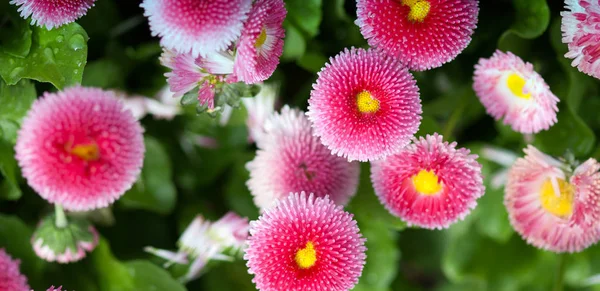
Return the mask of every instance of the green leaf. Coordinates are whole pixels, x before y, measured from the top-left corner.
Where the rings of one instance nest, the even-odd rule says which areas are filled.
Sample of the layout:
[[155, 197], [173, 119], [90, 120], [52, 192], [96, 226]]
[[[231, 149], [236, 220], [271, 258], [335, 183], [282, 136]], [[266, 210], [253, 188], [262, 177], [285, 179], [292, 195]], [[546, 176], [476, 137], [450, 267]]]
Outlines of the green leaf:
[[135, 260], [133, 261], [129, 261], [124, 264], [133, 279], [134, 290], [157, 290], [180, 291], [186, 291], [185, 287], [171, 277], [169, 273], [163, 269], [145, 260]]
[[514, 23], [503, 35], [500, 39], [500, 41], [509, 34], [515, 34], [521, 38], [532, 39], [542, 35], [549, 25], [550, 17], [550, 10], [545, 0], [530, 0], [526, 1], [518, 0], [513, 0], [513, 4], [516, 14]]
[[0, 137], [8, 141], [13, 144], [16, 142], [16, 132], [20, 124], [22, 119], [26, 114], [32, 104], [36, 99], [37, 95], [34, 84], [27, 80], [23, 80], [12, 86], [8, 86], [5, 82], [0, 79]]
[[105, 88], [105, 89], [114, 88], [120, 88], [124, 87], [125, 76], [123, 67], [115, 61], [108, 59], [103, 59], [88, 63], [86, 66], [82, 81], [82, 85], [87, 86]]
[[[0, 11], [7, 11], [6, 18], [0, 30], [0, 51], [13, 56], [22, 58], [28, 56], [32, 43], [32, 31], [26, 19], [21, 18], [14, 5], [9, 5], [8, 1], [3, 1], [0, 4]], [[0, 15], [1, 18], [4, 15]]]
[[285, 0], [286, 8], [288, 12], [286, 20], [305, 34], [311, 38], [318, 34], [319, 28], [322, 18], [322, 12], [321, 8], [322, 4], [322, 0]]
[[135, 281], [128, 268], [114, 257], [107, 242], [104, 238], [101, 238], [99, 243], [95, 250], [90, 255], [91, 266], [96, 270], [97, 280], [102, 291], [114, 291], [135, 290]]
[[3, 176], [5, 180], [0, 185], [0, 198], [10, 200], [18, 200], [21, 196], [21, 192], [17, 182], [18, 172], [17, 163], [15, 159], [15, 153], [11, 145], [4, 140], [0, 139], [0, 172]]
[[0, 68], [0, 75], [9, 85], [13, 85], [23, 78], [52, 83], [56, 88], [61, 89], [65, 87], [81, 83], [83, 72], [87, 59], [87, 43], [88, 37], [84, 29], [76, 23], [71, 23], [52, 30], [47, 30], [38, 26], [33, 27], [33, 35], [31, 49], [28, 55], [24, 58], [17, 57], [0, 51], [0, 63], [3, 64]]
[[33, 231], [20, 219], [14, 216], [9, 216], [0, 214], [0, 248], [4, 248], [9, 255], [15, 259], [20, 259], [21, 263], [20, 270], [27, 276], [30, 281], [40, 279], [47, 264], [46, 262], [37, 257], [32, 248], [30, 241]]
[[564, 155], [567, 150], [571, 150], [578, 157], [586, 157], [594, 149], [596, 138], [594, 133], [567, 105], [565, 108], [558, 113], [558, 122], [552, 126], [549, 130], [540, 132], [535, 138], [534, 145], [544, 152], [551, 155], [557, 156]]
[[167, 214], [171, 212], [175, 206], [176, 200], [176, 190], [173, 183], [172, 172], [172, 167], [170, 158], [161, 143], [153, 137], [145, 136], [145, 143], [146, 152], [144, 160], [144, 166], [140, 178], [134, 185], [120, 200], [121, 205], [130, 208], [134, 208], [143, 209], [156, 212], [160, 214]]
[[284, 42], [283, 54], [282, 55], [282, 60], [292, 60], [301, 58], [304, 54], [306, 49], [306, 41], [299, 30], [288, 22], [284, 22], [284, 26], [286, 30], [286, 34]]

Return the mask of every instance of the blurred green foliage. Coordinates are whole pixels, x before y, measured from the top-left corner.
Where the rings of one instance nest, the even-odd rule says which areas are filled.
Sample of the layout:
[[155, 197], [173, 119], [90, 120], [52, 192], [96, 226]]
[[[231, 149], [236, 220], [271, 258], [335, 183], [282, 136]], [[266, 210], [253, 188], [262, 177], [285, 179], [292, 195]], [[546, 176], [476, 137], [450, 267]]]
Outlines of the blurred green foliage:
[[[216, 220], [229, 209], [255, 220], [258, 212], [245, 185], [248, 175], [244, 165], [254, 157], [255, 147], [247, 143], [246, 109], [236, 109], [227, 125], [221, 125], [218, 119], [196, 114], [193, 108], [171, 121], [144, 118], [146, 153], [143, 172], [138, 182], [113, 208], [115, 224], [99, 226], [102, 239], [97, 249], [83, 261], [67, 265], [45, 263], [34, 255], [29, 242], [34, 226], [51, 208], [26, 185], [20, 176], [12, 148], [21, 119], [37, 95], [79, 83], [149, 96], [155, 95], [166, 83], [158, 58], [161, 52], [157, 39], [152, 38], [138, 1], [101, 0], [78, 22], [50, 31], [30, 26], [6, 0], [0, 0], [0, 80], [0, 212], [0, 246], [22, 261], [22, 269], [34, 289], [43, 290], [51, 285], [62, 285], [68, 290], [254, 290], [243, 260], [216, 265], [199, 279], [184, 286], [170, 276], [182, 270], [161, 268], [160, 261], [141, 251], [145, 245], [174, 250], [179, 235], [197, 213]], [[369, 178], [369, 164], [363, 164], [358, 194], [346, 208], [353, 213], [367, 241], [367, 264], [356, 290], [551, 290], [563, 266], [565, 290], [600, 290], [600, 286], [583, 286], [584, 279], [600, 272], [600, 248], [594, 246], [579, 254], [560, 256], [528, 246], [511, 228], [502, 202], [504, 189], [491, 186], [491, 179], [502, 167], [481, 158], [487, 191], [471, 215], [443, 232], [411, 228], [389, 214], [376, 199]], [[570, 150], [577, 158], [600, 157], [596, 136], [600, 131], [600, 95], [598, 81], [579, 72], [563, 57], [567, 46], [560, 41], [560, 17], [563, 1], [529, 0], [481, 1], [479, 23], [470, 46], [452, 62], [434, 70], [414, 73], [420, 88], [424, 113], [419, 135], [438, 132], [477, 153], [489, 143], [521, 154], [526, 138], [487, 116], [471, 87], [474, 64], [482, 57], [489, 57], [498, 48], [512, 51], [533, 64], [560, 99], [558, 123], [549, 130], [530, 137], [534, 145], [551, 154], [561, 155]], [[305, 108], [316, 74], [328, 59], [346, 47], [368, 47], [355, 23], [355, 2], [351, 0], [286, 0], [288, 11], [284, 52], [281, 64], [270, 81], [281, 84], [280, 103]], [[196, 141], [198, 136], [214, 138], [218, 148], [201, 147]]]

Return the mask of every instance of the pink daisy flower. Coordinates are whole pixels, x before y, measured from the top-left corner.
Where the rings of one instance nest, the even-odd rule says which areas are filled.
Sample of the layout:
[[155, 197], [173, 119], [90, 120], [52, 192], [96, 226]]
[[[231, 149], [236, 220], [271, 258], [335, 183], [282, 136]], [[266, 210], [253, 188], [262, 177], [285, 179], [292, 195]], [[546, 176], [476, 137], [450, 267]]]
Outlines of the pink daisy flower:
[[344, 211], [342, 206], [337, 206], [327, 197], [323, 198], [303, 193], [292, 193], [261, 215], [257, 221], [251, 222], [250, 235], [244, 259], [248, 261], [249, 272], [254, 275], [253, 281], [258, 289], [263, 291], [274, 290], [298, 291], [303, 290], [351, 290], [358, 281], [365, 263], [365, 239], [361, 236], [356, 222], [350, 213]]
[[277, 86], [266, 84], [262, 84], [261, 89], [257, 95], [251, 98], [241, 98], [242, 103], [246, 108], [248, 115], [246, 122], [248, 130], [249, 143], [253, 141], [258, 144], [265, 134], [264, 125], [266, 121], [275, 111], [275, 104], [277, 97]]
[[0, 250], [0, 290], [23, 291], [28, 291], [31, 289], [27, 283], [27, 278], [19, 272], [20, 260], [13, 260], [9, 254], [8, 255], [2, 247]]
[[283, 51], [283, 40], [285, 33], [282, 25], [287, 13], [283, 0], [256, 0], [250, 12], [248, 20], [245, 24], [237, 48], [234, 70], [235, 74], [239, 80], [248, 84], [252, 84], [264, 81], [271, 76], [279, 63], [279, 59]]
[[18, 11], [22, 17], [26, 19], [31, 16], [31, 25], [45, 26], [49, 30], [55, 27], [59, 27], [72, 22], [86, 14], [87, 10], [93, 6], [96, 0], [21, 0], [11, 0], [10, 4], [19, 6]]
[[144, 15], [148, 17], [152, 35], [160, 37], [161, 46], [179, 53], [188, 53], [195, 57], [200, 56], [205, 56], [213, 52], [226, 50], [240, 36], [244, 22], [251, 7], [252, 0], [144, 0], [140, 6], [145, 10]]
[[558, 103], [559, 99], [553, 94], [541, 76], [533, 70], [533, 65], [525, 62], [517, 56], [509, 52], [496, 51], [490, 59], [481, 59], [475, 67], [473, 88], [488, 113], [497, 120], [503, 119], [504, 124], [510, 125], [514, 131], [529, 134], [549, 129], [557, 121]]
[[370, 46], [381, 49], [386, 53], [397, 58], [410, 69], [420, 71], [438, 67], [452, 60], [468, 46], [477, 23], [479, 9], [477, 0], [357, 0], [357, 18], [356, 23], [360, 28], [362, 34], [367, 40]]
[[115, 93], [93, 88], [73, 87], [58, 93], [46, 93], [33, 104], [20, 129], [15, 147], [17, 160], [28, 183], [41, 197], [52, 203], [60, 204], [67, 210], [80, 211], [106, 207], [120, 197], [133, 185], [141, 170], [144, 154], [143, 131], [139, 123], [117, 98]]
[[366, 161], [380, 159], [396, 153], [409, 143], [411, 138], [418, 130], [422, 113], [418, 90], [413, 76], [395, 59], [381, 54], [376, 51], [352, 48], [345, 50], [331, 59], [319, 73], [310, 97], [307, 115], [314, 128], [314, 134], [320, 137], [323, 144], [329, 148], [333, 154], [353, 160]]
[[265, 123], [265, 133], [261, 141], [255, 158], [246, 165], [250, 173], [250, 179], [246, 182], [254, 198], [255, 204], [262, 209], [268, 208], [278, 199], [287, 197], [291, 192], [308, 191], [319, 197], [327, 195], [338, 205], [345, 205], [357, 191], [360, 168], [358, 162], [349, 162], [345, 159], [334, 155], [327, 149], [313, 133], [310, 122], [302, 111], [291, 109], [287, 105], [282, 108], [281, 114], [275, 114]]
[[476, 200], [484, 194], [483, 178], [481, 172], [481, 165], [476, 161], [477, 155], [470, 154], [469, 150], [465, 148], [456, 148], [456, 142], [450, 143], [444, 142], [442, 136], [436, 134], [416, 139], [401, 152], [384, 160], [372, 162], [371, 178], [375, 192], [382, 203], [392, 214], [399, 217], [410, 225], [414, 225], [429, 229], [441, 229], [446, 228], [460, 219], [464, 219], [476, 205]]
[[564, 56], [573, 60], [572, 66], [577, 67], [579, 71], [599, 79], [600, 77], [600, 3], [597, 1], [583, 0], [566, 0], [565, 3], [568, 10], [561, 12], [562, 20], [562, 42], [568, 44], [569, 51]]
[[214, 109], [215, 92], [218, 86], [225, 82], [235, 82], [234, 78], [230, 75], [233, 71], [233, 56], [226, 52], [211, 53], [204, 57], [193, 58], [191, 54], [179, 54], [173, 51], [165, 50], [161, 56], [160, 60], [163, 65], [171, 69], [171, 72], [165, 73], [171, 92], [174, 92], [173, 98], [179, 98], [196, 87], [200, 87], [198, 93], [198, 99], [201, 105], [207, 105], [209, 109]]
[[526, 156], [517, 160], [510, 170], [506, 187], [504, 200], [512, 227], [530, 244], [536, 247], [555, 252], [579, 252], [600, 240], [600, 207], [597, 203], [600, 199], [600, 164], [595, 160], [591, 158], [578, 166], [573, 170], [568, 165], [542, 153], [530, 144], [524, 151]]

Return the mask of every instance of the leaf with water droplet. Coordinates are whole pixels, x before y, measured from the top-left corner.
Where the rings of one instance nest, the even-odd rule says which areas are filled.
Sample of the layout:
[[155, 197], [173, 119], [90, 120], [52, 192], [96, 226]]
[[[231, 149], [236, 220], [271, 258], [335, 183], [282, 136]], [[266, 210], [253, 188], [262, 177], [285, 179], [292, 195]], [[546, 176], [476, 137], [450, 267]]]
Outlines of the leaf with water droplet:
[[4, 65], [0, 67], [0, 75], [9, 85], [13, 85], [23, 78], [52, 83], [56, 88], [61, 89], [65, 87], [81, 83], [83, 72], [82, 66], [77, 64], [85, 64], [87, 59], [87, 35], [84, 29], [76, 23], [73, 23], [50, 30], [39, 27], [32, 27], [33, 33], [31, 49], [29, 53], [23, 58], [16, 57], [10, 54], [0, 51], [0, 62]]

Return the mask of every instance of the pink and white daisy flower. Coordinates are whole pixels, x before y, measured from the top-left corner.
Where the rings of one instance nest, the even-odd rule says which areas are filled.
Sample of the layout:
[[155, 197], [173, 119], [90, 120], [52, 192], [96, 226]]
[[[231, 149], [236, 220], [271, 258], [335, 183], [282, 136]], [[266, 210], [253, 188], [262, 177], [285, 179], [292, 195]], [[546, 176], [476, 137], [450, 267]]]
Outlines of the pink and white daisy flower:
[[351, 290], [358, 281], [365, 263], [365, 240], [361, 235], [357, 224], [350, 213], [344, 211], [342, 207], [334, 204], [328, 197], [323, 198], [303, 193], [292, 193], [260, 216], [258, 220], [251, 222], [250, 235], [244, 258], [258, 290], [266, 291], [271, 290], [329, 290], [333, 291]]
[[475, 67], [473, 88], [488, 113], [497, 120], [503, 119], [504, 124], [510, 125], [514, 131], [527, 134], [536, 133], [542, 130], [547, 130], [557, 121], [558, 103], [559, 99], [553, 94], [541, 76], [535, 72], [531, 63], [526, 63], [517, 56], [509, 52], [496, 51], [490, 59], [481, 59]]
[[571, 66], [577, 67], [579, 71], [599, 79], [600, 77], [600, 4], [598, 1], [582, 0], [565, 0], [567, 11], [561, 12], [562, 20], [562, 42], [568, 44], [569, 51], [564, 56], [573, 60]]
[[18, 11], [22, 17], [26, 19], [31, 16], [31, 25], [45, 26], [49, 30], [55, 27], [59, 27], [72, 22], [86, 14], [87, 10], [93, 6], [96, 0], [21, 0], [11, 0], [10, 4], [19, 6]]
[[0, 290], [23, 291], [28, 291], [31, 289], [27, 283], [27, 278], [21, 274], [19, 270], [20, 260], [13, 260], [11, 256], [6, 253], [5, 249], [0, 248]]
[[401, 63], [413, 70], [421, 71], [438, 67], [452, 60], [468, 46], [477, 23], [479, 9], [477, 0], [357, 0], [357, 18], [356, 23], [360, 28], [362, 34], [367, 40], [370, 46], [380, 49], [389, 55], [399, 59]]
[[283, 51], [283, 47], [285, 32], [282, 25], [287, 13], [283, 0], [256, 0], [249, 14], [248, 20], [245, 24], [237, 48], [234, 70], [236, 76], [239, 80], [249, 84], [253, 84], [264, 81], [271, 76], [279, 63], [279, 59]]
[[371, 178], [375, 192], [382, 203], [392, 214], [399, 217], [410, 225], [414, 225], [429, 229], [441, 229], [446, 228], [460, 219], [464, 219], [476, 205], [476, 200], [484, 194], [483, 178], [481, 172], [481, 165], [476, 161], [477, 155], [470, 154], [469, 150], [465, 148], [456, 148], [456, 142], [450, 143], [444, 142], [442, 136], [436, 134], [416, 139], [401, 152], [384, 160], [372, 162]]
[[194, 57], [201, 56], [206, 56], [211, 53], [228, 49], [233, 42], [237, 40], [241, 33], [244, 21], [246, 20], [251, 7], [252, 0], [144, 0], [140, 6], [145, 10], [144, 15], [148, 17], [152, 34], [161, 38], [160, 42], [163, 47], [184, 54], [190, 54]]
[[262, 84], [259, 92], [254, 98], [240, 98], [246, 108], [248, 115], [246, 123], [248, 129], [249, 139], [250, 142], [255, 141], [258, 145], [265, 134], [264, 125], [267, 120], [275, 111], [275, 104], [277, 97], [277, 86], [266, 84]]
[[173, 263], [184, 264], [190, 264], [189, 269], [182, 279], [187, 282], [193, 280], [199, 277], [207, 263], [212, 260], [221, 260], [230, 261], [234, 259], [230, 256], [238, 255], [245, 246], [245, 242], [248, 236], [248, 232], [249, 226], [247, 218], [243, 218], [232, 212], [229, 212], [216, 222], [211, 222], [206, 220], [201, 216], [197, 216], [186, 229], [179, 239], [179, 250], [176, 252], [148, 247], [145, 248], [146, 251], [167, 260], [165, 268]]
[[275, 114], [265, 122], [265, 133], [258, 146], [256, 157], [245, 166], [250, 172], [250, 178], [247, 183], [256, 205], [263, 210], [269, 207], [279, 199], [287, 197], [290, 192], [309, 191], [319, 198], [328, 195], [337, 205], [345, 205], [356, 192], [358, 185], [360, 168], [358, 162], [349, 162], [345, 159], [334, 155], [327, 149], [313, 133], [310, 122], [302, 111], [290, 108], [286, 105], [282, 109], [280, 114]]
[[377, 160], [396, 153], [409, 143], [411, 138], [418, 130], [422, 114], [418, 88], [413, 77], [397, 60], [376, 51], [352, 48], [345, 50], [331, 59], [320, 72], [311, 92], [307, 115], [313, 126], [315, 135], [320, 137], [323, 144], [329, 148], [333, 154], [352, 160], [367, 161]]
[[234, 82], [235, 78], [230, 75], [233, 71], [233, 56], [228, 52], [221, 52], [211, 53], [204, 57], [193, 58], [191, 54], [181, 54], [173, 51], [165, 50], [160, 58], [161, 63], [172, 70], [165, 75], [174, 98], [179, 98], [196, 87], [200, 87], [198, 94], [198, 99], [201, 105], [207, 105], [209, 109], [214, 109], [214, 103], [215, 91], [218, 85], [225, 82]]
[[60, 204], [67, 210], [80, 211], [106, 207], [125, 193], [133, 184], [141, 171], [144, 154], [144, 145], [141, 125], [117, 98], [114, 92], [94, 88], [72, 87], [58, 93], [46, 93], [34, 103], [23, 121], [16, 143], [16, 158], [29, 185], [43, 198], [52, 203]]
[[600, 206], [598, 202], [600, 198], [600, 164], [592, 157], [572, 170], [568, 165], [541, 152], [530, 144], [524, 151], [526, 156], [517, 160], [510, 170], [506, 187], [504, 202], [508, 212], [511, 225], [529, 244], [539, 248], [555, 252], [579, 252], [600, 240]]

